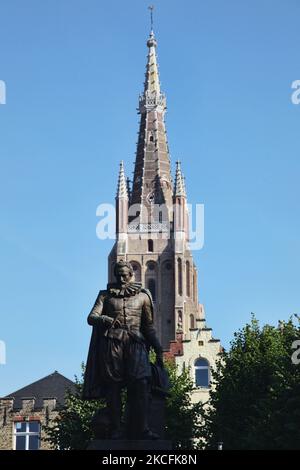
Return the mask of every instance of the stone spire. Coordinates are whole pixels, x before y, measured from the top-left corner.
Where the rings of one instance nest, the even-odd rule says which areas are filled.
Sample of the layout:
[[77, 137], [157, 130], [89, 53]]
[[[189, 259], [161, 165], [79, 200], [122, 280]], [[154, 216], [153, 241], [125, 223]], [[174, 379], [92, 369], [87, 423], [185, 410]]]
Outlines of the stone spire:
[[140, 221], [148, 223], [153, 204], [165, 204], [171, 214], [172, 200], [172, 184], [169, 153], [164, 117], [166, 109], [166, 100], [165, 95], [161, 92], [156, 52], [157, 42], [152, 29], [150, 35], [147, 41], [148, 53], [143, 93], [139, 96], [139, 108], [140, 120], [132, 192], [130, 199], [130, 205], [135, 204], [140, 205]]
[[157, 42], [154, 35], [154, 31], [151, 31], [147, 44], [149, 51], [148, 60], [146, 68], [146, 77], [144, 90], [146, 94], [147, 92], [152, 95], [155, 94], [158, 96], [160, 95], [160, 86], [158, 69], [156, 53]]
[[120, 163], [119, 175], [118, 180], [117, 194], [117, 198], [121, 198], [128, 199], [128, 197], [127, 182], [125, 177], [124, 164], [122, 160]]
[[178, 196], [186, 197], [185, 183], [185, 179], [182, 172], [181, 167], [181, 162], [177, 160], [176, 165], [175, 181], [174, 190], [174, 195], [175, 197]]
[[[116, 199], [116, 232], [117, 240], [122, 242], [127, 239], [128, 214], [128, 195], [127, 182], [125, 177], [124, 164], [122, 160], [120, 163], [117, 192]], [[122, 251], [124, 247], [121, 243]]]
[[183, 185], [185, 197], [187, 197], [186, 186], [186, 178], [183, 174]]

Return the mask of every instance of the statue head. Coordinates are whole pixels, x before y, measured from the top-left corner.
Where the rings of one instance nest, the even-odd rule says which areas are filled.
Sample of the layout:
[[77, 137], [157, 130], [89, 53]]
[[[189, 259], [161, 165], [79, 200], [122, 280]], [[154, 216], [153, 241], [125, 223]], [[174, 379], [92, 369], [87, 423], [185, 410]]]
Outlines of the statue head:
[[133, 275], [133, 269], [131, 264], [130, 263], [123, 260], [121, 260], [115, 264], [114, 269], [114, 274], [116, 278], [118, 284], [124, 285], [130, 283]]

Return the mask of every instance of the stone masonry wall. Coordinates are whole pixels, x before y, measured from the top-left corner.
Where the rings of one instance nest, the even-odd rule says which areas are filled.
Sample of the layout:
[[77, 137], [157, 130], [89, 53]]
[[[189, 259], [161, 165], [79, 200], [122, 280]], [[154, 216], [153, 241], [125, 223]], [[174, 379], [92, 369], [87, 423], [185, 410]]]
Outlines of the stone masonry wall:
[[0, 400], [0, 450], [14, 450], [14, 423], [25, 421], [39, 421], [41, 425], [41, 434], [40, 449], [43, 450], [50, 449], [49, 443], [43, 440], [46, 436], [43, 427], [56, 418], [58, 414], [58, 410], [56, 408], [56, 399], [44, 399], [42, 408], [38, 409], [35, 409], [35, 398], [26, 398], [22, 399], [22, 408], [13, 410], [14, 398], [4, 398]]

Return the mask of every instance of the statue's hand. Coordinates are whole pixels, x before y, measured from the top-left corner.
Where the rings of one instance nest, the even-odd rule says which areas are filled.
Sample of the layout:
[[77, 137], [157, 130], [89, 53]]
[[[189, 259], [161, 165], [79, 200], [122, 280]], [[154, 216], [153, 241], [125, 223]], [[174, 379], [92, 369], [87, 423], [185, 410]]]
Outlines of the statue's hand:
[[105, 327], [109, 328], [112, 324], [114, 320], [110, 317], [106, 315], [102, 315], [100, 316], [101, 322]]

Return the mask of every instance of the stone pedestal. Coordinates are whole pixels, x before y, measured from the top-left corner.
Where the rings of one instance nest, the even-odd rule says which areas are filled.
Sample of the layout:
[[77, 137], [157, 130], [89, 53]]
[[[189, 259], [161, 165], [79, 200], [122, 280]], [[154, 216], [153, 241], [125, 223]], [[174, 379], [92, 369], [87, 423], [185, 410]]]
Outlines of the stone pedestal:
[[171, 441], [167, 440], [116, 440], [104, 439], [100, 440], [96, 439], [91, 441], [86, 450], [125, 450], [129, 451], [148, 450], [172, 450], [172, 445]]

